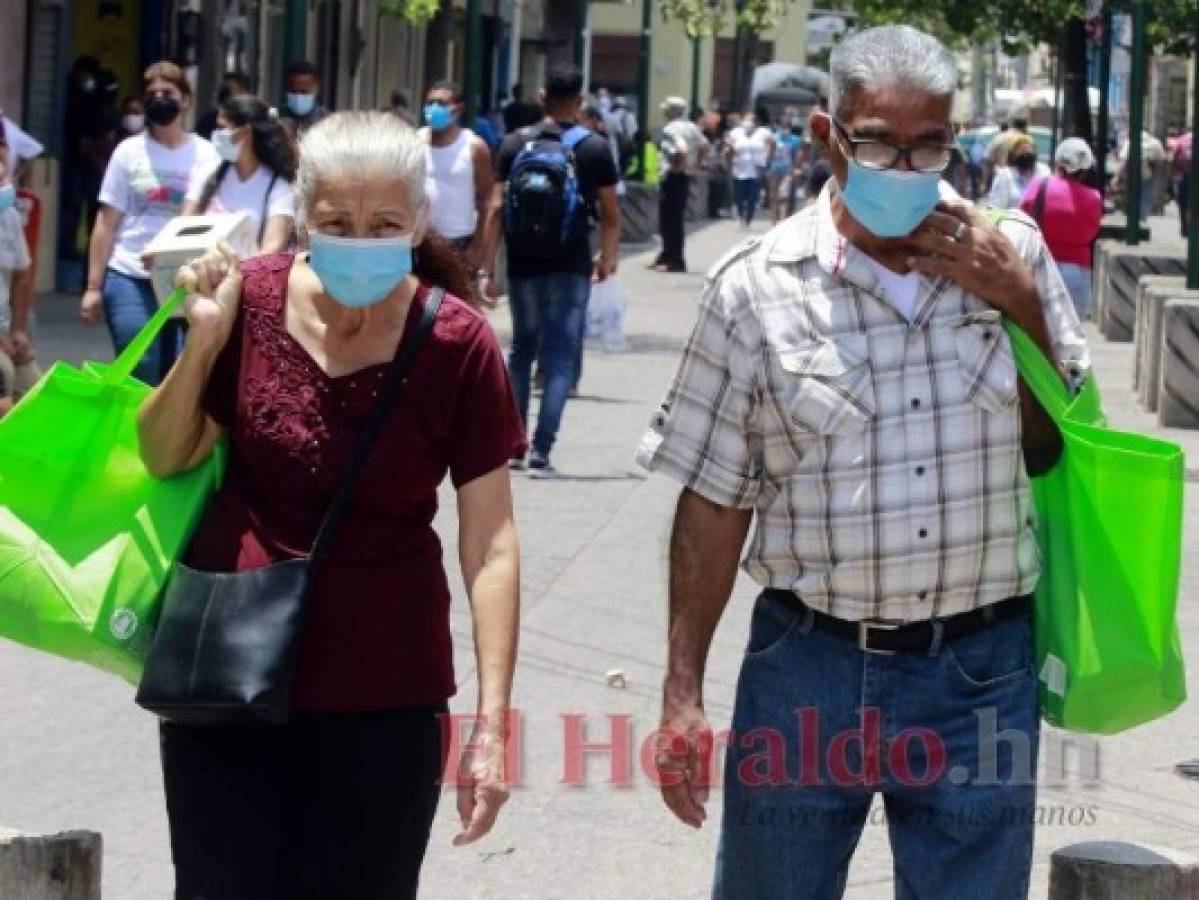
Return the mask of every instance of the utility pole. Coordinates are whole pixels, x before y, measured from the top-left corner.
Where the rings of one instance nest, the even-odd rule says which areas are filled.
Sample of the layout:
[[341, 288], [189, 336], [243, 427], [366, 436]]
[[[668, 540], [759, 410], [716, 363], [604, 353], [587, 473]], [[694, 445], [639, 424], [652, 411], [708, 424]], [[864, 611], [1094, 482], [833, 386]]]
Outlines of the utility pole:
[[1098, 133], [1095, 145], [1101, 195], [1106, 196], [1107, 190], [1107, 167], [1108, 141], [1110, 126], [1110, 100], [1111, 58], [1113, 50], [1112, 28], [1113, 18], [1110, 7], [1106, 2], [1103, 9], [1102, 28], [1102, 41], [1100, 51], [1100, 64], [1099, 85], [1100, 97], [1098, 115]]
[[1133, 28], [1133, 49], [1129, 104], [1129, 147], [1126, 174], [1128, 185], [1126, 243], [1134, 246], [1140, 242], [1140, 220], [1142, 197], [1144, 188], [1142, 168], [1143, 152], [1142, 142], [1146, 67], [1146, 19], [1145, 0], [1133, 0], [1132, 16]]
[[649, 130], [649, 121], [652, 21], [653, 5], [652, 0], [642, 0], [642, 17], [639, 52], [638, 85], [638, 123], [639, 133], [637, 151], [637, 172], [640, 179], [644, 182], [646, 161], [644, 145], [648, 140]]
[[575, 16], [576, 30], [574, 44], [574, 59], [575, 65], [580, 71], [584, 71], [588, 68], [586, 59], [588, 46], [587, 34], [589, 27], [589, 0], [575, 0]]
[[692, 116], [700, 107], [699, 90], [702, 36], [697, 34], [691, 37], [692, 45], [691, 95], [690, 100]]
[[479, 111], [482, 76], [483, 48], [482, 31], [481, 0], [467, 0], [466, 18], [465, 67], [465, 127], [470, 127]]
[[1199, 27], [1196, 27], [1195, 75], [1192, 117], [1191, 122], [1191, 150], [1192, 158], [1189, 176], [1189, 194], [1184, 200], [1188, 205], [1190, 211], [1189, 222], [1188, 247], [1187, 286], [1189, 290], [1199, 290], [1199, 227], [1196, 223], [1196, 217], [1199, 212], [1199, 153], [1196, 153], [1195, 136], [1199, 128]]

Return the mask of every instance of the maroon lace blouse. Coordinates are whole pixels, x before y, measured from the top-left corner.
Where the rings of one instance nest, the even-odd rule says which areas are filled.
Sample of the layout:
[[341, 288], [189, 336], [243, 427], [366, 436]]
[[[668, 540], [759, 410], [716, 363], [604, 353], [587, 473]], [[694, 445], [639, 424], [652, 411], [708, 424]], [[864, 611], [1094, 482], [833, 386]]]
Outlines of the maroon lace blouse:
[[[292, 705], [298, 709], [342, 711], [392, 709], [440, 702], [454, 693], [448, 587], [440, 542], [432, 527], [439, 485], [448, 471], [456, 488], [495, 469], [525, 450], [525, 436], [499, 346], [486, 320], [460, 299], [446, 296], [429, 340], [419, 355], [369, 459], [329, 557], [316, 569]], [[231, 447], [227, 474], [190, 547], [185, 562], [205, 571], [242, 571], [307, 554], [340, 477], [365, 424], [388, 365], [373, 366], [345, 376], [328, 377], [285, 328], [285, 297], [293, 256], [279, 253], [245, 261], [242, 305], [231, 338], [216, 362], [203, 402], [207, 412], [226, 429]], [[410, 310], [404, 333], [416, 327], [429, 290], [423, 284]]]

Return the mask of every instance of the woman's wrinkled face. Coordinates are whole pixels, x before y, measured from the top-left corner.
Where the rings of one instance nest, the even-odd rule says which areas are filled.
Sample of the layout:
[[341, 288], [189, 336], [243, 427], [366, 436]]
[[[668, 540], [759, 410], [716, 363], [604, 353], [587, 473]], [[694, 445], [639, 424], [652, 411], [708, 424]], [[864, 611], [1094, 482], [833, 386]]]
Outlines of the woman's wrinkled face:
[[381, 179], [374, 173], [368, 175], [349, 175], [328, 179], [320, 184], [309, 218], [309, 228], [324, 235], [352, 238], [393, 238], [407, 236], [412, 238], [413, 246], [417, 246], [423, 239], [426, 228], [424, 210], [416, 206], [405, 181], [397, 177]]

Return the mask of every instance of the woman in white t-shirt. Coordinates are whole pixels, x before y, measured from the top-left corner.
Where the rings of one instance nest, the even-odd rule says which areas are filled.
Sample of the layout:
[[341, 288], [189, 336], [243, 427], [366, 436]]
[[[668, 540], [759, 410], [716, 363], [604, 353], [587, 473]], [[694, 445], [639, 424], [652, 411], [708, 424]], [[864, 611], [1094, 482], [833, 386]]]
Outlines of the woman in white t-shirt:
[[749, 226], [755, 216], [763, 185], [763, 174], [771, 161], [775, 146], [774, 138], [766, 124], [769, 120], [767, 111], [760, 108], [752, 113], [746, 113], [741, 125], [731, 130], [726, 139], [727, 163], [732, 175], [734, 186], [734, 200], [737, 211], [745, 227]]
[[[191, 185], [219, 161], [212, 145], [182, 128], [183, 114], [193, 103], [191, 88], [178, 65], [165, 61], [151, 65], [142, 76], [147, 130], [124, 140], [114, 151], [104, 175], [99, 198], [101, 205], [89, 246], [87, 288], [81, 300], [80, 316], [86, 324], [95, 324], [103, 311], [117, 354], [129, 344], [157, 309], [157, 302], [142, 257], [144, 249], [170, 219], [179, 214]], [[184, 319], [172, 319], [139, 363], [133, 375], [148, 384], [157, 385], [171, 368], [183, 345]]]
[[266, 103], [254, 96], [243, 95], [226, 99], [219, 105], [212, 141], [221, 161], [204, 179], [193, 182], [181, 214], [248, 212], [259, 253], [285, 252], [293, 242], [295, 205], [292, 187], [297, 167], [297, 151], [289, 132]]

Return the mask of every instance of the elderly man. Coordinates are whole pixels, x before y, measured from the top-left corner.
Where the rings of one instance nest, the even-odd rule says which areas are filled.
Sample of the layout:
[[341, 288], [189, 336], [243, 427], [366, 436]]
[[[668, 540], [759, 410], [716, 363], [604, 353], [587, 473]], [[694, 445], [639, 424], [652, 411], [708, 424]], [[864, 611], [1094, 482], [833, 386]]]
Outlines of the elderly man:
[[702, 168], [706, 161], [709, 143], [698, 126], [687, 118], [688, 104], [680, 97], [669, 97], [660, 106], [667, 123], [663, 127], [660, 145], [660, 219], [659, 228], [662, 240], [662, 250], [650, 268], [672, 272], [686, 272], [684, 247], [685, 241], [684, 220], [689, 198], [691, 174]]
[[1001, 318], [1014, 320], [1070, 372], [1087, 366], [1086, 346], [1069, 297], [1033, 222], [1015, 211], [996, 229], [938, 181], [952, 153], [951, 107], [958, 77], [953, 56], [933, 38], [908, 27], [884, 27], [849, 36], [831, 55], [832, 112], [814, 111], [810, 130], [828, 149], [834, 174], [815, 205], [734, 250], [712, 270], [680, 368], [638, 451], [641, 463], [683, 482], [671, 538], [669, 652], [657, 762], [668, 807], [697, 829], [704, 823], [713, 737], [704, 713], [702, 681], [712, 636], [730, 596], [744, 539], [757, 512], [743, 567], [763, 588], [756, 602], [727, 743], [722, 830], [713, 897], [722, 900], [839, 897], [874, 794], [882, 794], [892, 844], [897, 896], [980, 900], [1026, 896], [1031, 856], [1039, 718], [1030, 597], [1040, 575], [1029, 476], [1052, 465], [1061, 449], [1056, 427], [1021, 385]]

